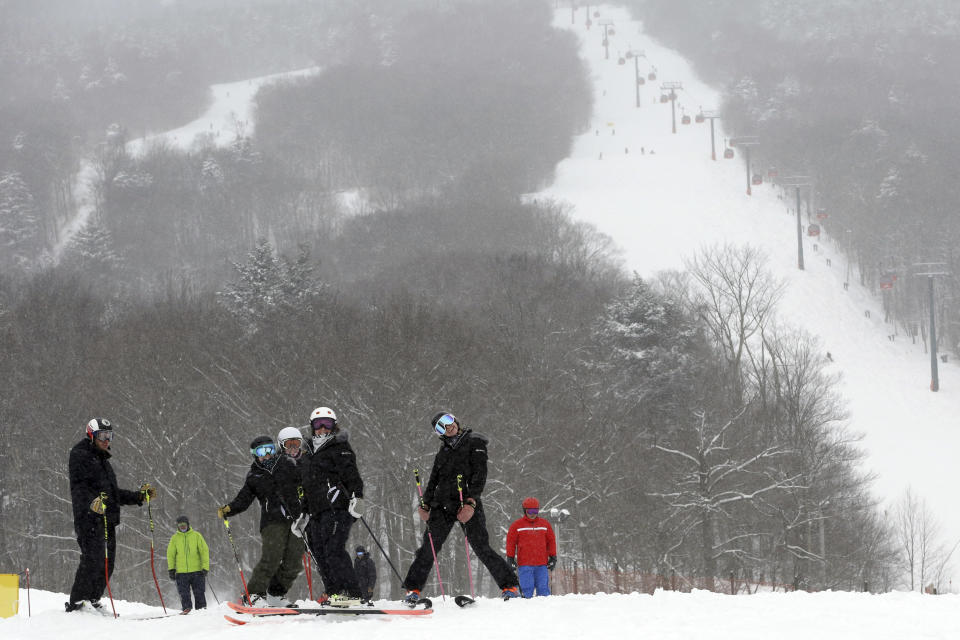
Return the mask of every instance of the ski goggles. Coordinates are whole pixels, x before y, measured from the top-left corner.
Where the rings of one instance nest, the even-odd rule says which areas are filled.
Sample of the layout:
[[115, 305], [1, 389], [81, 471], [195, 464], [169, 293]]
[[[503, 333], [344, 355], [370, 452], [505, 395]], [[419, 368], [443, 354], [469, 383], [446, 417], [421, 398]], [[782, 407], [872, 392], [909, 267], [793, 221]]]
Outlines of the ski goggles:
[[525, 508], [525, 513], [530, 516], [538, 515], [539, 512], [539, 508], [527, 508], [526, 510]]
[[110, 442], [114, 436], [114, 432], [111, 430], [102, 430], [102, 429], [95, 432], [94, 436], [96, 440]]
[[321, 418], [316, 418], [311, 421], [311, 426], [314, 431], [325, 429], [332, 430], [335, 424], [334, 419], [325, 417]]
[[456, 420], [454, 416], [450, 414], [444, 414], [437, 420], [434, 426], [436, 431], [440, 435], [445, 435], [447, 427], [455, 422]]
[[298, 450], [301, 446], [301, 439], [292, 438], [284, 441], [283, 444], [284, 449], [290, 451]]
[[276, 450], [276, 446], [272, 443], [266, 443], [268, 444], [263, 444], [251, 449], [251, 454], [259, 458], [267, 455], [271, 455], [275, 454]]
[[184, 532], [186, 532], [189, 528], [189, 524], [185, 523], [179, 523], [177, 526], [179, 531]]

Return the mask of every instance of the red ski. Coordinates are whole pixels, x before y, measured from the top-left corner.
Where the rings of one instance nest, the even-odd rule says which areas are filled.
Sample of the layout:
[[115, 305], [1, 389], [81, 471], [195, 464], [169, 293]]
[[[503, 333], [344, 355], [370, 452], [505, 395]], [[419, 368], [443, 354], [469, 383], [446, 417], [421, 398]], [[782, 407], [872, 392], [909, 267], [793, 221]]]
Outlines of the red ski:
[[331, 607], [315, 608], [290, 608], [268, 607], [250, 607], [227, 601], [228, 606], [236, 612], [258, 616], [282, 616], [305, 615], [385, 615], [418, 616], [433, 614], [433, 609], [378, 609], [366, 607], [344, 608]]

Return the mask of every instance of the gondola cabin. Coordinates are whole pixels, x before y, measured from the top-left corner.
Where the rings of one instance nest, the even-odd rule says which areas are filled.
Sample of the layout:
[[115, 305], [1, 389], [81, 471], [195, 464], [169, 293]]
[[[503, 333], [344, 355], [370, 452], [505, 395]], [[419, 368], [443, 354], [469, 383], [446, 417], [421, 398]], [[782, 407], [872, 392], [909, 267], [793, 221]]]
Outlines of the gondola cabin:
[[645, 84], [645, 80], [642, 76], [638, 76], [637, 79], [637, 84], [639, 85], [643, 85]]
[[660, 102], [662, 103], [666, 103], [670, 101], [670, 97], [666, 94], [662, 94], [660, 98]]
[[618, 64], [621, 65], [625, 65], [626, 61], [627, 60], [623, 57], [620, 57], [618, 60]]
[[881, 289], [887, 290], [892, 289], [896, 280], [896, 275], [888, 272], [883, 274], [880, 279], [879, 284]]
[[820, 225], [816, 224], [809, 224], [807, 230], [808, 236], [813, 237], [819, 237], [821, 230]]
[[777, 169], [773, 167], [772, 167], [768, 169], [768, 178], [774, 178], [778, 177], [779, 173]]
[[681, 119], [681, 124], [687, 125], [691, 124], [691, 117], [688, 115], [683, 115]]
[[723, 155], [725, 159], [733, 159], [735, 155], [734, 150], [731, 148], [726, 148]]
[[828, 218], [828, 214], [824, 208], [821, 208], [817, 210], [816, 217], [818, 220], [824, 220]]
[[651, 71], [648, 75], [648, 80], [653, 81], [654, 81], [658, 78], [657, 77], [656, 73], [652, 72]]
[[754, 174], [752, 177], [752, 184], [755, 185], [761, 185], [763, 182], [763, 178], [761, 174]]
[[698, 123], [703, 123], [705, 120], [705, 116], [701, 113], [700, 113], [695, 116], [695, 122]]

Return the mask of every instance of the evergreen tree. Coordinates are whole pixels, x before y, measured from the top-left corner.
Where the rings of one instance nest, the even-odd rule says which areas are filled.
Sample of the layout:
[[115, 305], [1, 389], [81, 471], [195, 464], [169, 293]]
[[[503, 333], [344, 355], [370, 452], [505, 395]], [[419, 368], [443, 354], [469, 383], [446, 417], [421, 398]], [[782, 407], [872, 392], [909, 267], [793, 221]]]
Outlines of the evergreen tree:
[[292, 312], [305, 307], [310, 298], [322, 292], [325, 287], [314, 279], [309, 250], [301, 245], [297, 258], [291, 261], [284, 257], [275, 255], [272, 245], [266, 239], [260, 239], [252, 252], [248, 254], [249, 260], [246, 264], [232, 263], [238, 274], [238, 280], [230, 283], [217, 295], [222, 304], [238, 319], [251, 334], [259, 330], [262, 322], [277, 312]]

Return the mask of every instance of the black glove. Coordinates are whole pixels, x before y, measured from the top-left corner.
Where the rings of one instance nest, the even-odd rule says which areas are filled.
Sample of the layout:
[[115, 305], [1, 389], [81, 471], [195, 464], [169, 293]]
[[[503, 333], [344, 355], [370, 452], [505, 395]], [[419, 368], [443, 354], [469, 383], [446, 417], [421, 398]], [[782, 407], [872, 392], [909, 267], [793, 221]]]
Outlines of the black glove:
[[208, 574], [208, 570], [207, 569], [203, 569], [202, 568], [201, 573], [204, 577]]
[[507, 560], [510, 566], [515, 570], [517, 569], [517, 562], [515, 557], [508, 557]]
[[548, 558], [547, 565], [546, 565], [549, 571], [551, 571], [555, 569], [557, 562], [557, 557], [555, 556], [549, 556]]
[[176, 570], [174, 569], [169, 569], [168, 573], [169, 577], [171, 580], [175, 580], [176, 576]]

